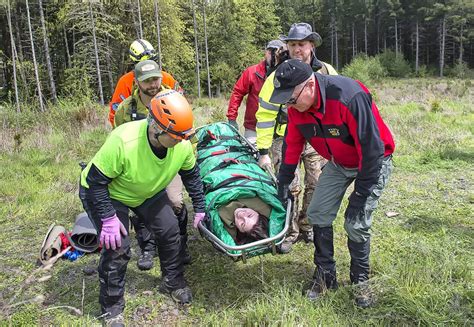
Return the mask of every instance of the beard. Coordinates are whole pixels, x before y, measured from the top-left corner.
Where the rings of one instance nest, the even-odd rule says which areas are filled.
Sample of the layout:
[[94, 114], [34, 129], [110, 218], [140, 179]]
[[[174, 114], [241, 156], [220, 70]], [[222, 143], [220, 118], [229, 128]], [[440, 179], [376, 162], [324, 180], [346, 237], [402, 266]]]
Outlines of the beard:
[[159, 93], [159, 88], [151, 88], [145, 89], [140, 87], [141, 92], [142, 92], [146, 95], [152, 97], [153, 97]]

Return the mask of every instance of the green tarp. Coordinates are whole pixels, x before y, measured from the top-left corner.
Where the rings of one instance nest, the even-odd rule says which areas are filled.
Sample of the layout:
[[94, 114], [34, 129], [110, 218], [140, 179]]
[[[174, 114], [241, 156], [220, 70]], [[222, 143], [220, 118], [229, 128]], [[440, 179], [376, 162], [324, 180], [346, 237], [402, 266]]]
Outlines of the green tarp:
[[235, 242], [225, 228], [218, 214], [218, 209], [223, 205], [240, 198], [252, 198], [257, 196], [272, 208], [269, 220], [269, 237], [275, 236], [284, 228], [286, 213], [281, 203], [277, 197], [277, 189], [270, 177], [258, 165], [255, 152], [228, 123], [216, 123], [199, 128], [196, 135], [198, 140], [197, 149], [197, 155], [200, 172], [205, 188], [206, 210], [210, 218], [209, 226], [212, 233], [229, 246], [236, 246]]

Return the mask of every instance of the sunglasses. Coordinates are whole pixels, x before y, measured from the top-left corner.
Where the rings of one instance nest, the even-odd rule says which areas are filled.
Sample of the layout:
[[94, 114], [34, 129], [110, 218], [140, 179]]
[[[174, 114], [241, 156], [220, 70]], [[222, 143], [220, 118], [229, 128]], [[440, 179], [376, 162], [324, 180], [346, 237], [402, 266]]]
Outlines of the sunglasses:
[[307, 81], [296, 97], [293, 97], [289, 99], [286, 103], [287, 104], [292, 105], [296, 104], [300, 96], [307, 85], [309, 81]]

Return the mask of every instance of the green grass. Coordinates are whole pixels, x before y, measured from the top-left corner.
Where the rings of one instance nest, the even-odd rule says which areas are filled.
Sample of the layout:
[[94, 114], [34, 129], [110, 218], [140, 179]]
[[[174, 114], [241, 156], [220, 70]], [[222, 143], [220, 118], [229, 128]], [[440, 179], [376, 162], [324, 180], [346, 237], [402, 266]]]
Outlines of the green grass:
[[[298, 243], [291, 254], [275, 256], [267, 255], [251, 259], [247, 264], [235, 262], [220, 254], [191, 227], [189, 246], [195, 262], [185, 270], [196, 300], [190, 308], [177, 308], [169, 298], [158, 293], [156, 287], [161, 279], [157, 258], [155, 268], [148, 272], [139, 271], [135, 265], [138, 250], [135, 244], [127, 275], [126, 305], [125, 318], [130, 325], [282, 326], [413, 325], [473, 325], [473, 272], [474, 138], [474, 95], [471, 80], [408, 79], [402, 80], [385, 79], [372, 87], [382, 115], [394, 133], [397, 144], [394, 173], [374, 216], [372, 252], [372, 279], [377, 298], [376, 307], [364, 310], [354, 307], [348, 275], [349, 259], [343, 227], [342, 210], [335, 224], [335, 250], [341, 287], [313, 304], [301, 297], [301, 287], [313, 272], [312, 246]], [[84, 103], [75, 104], [64, 102], [44, 115], [29, 113], [18, 116], [9, 108], [0, 108], [3, 128], [0, 132], [0, 326], [63, 325], [87, 326], [99, 323], [98, 276], [84, 276], [82, 267], [97, 265], [98, 255], [88, 255], [75, 262], [59, 261], [51, 270], [36, 272], [31, 282], [24, 282], [36, 269], [36, 260], [43, 236], [52, 221], [71, 229], [75, 215], [82, 210], [77, 194], [78, 161], [91, 159], [109, 132], [106, 121], [107, 109]], [[226, 101], [222, 99], [193, 101], [198, 125], [225, 119]], [[84, 312], [81, 316], [62, 306], [72, 306]], [[390, 219], [384, 214], [390, 210], [400, 214]], [[50, 275], [49, 279], [41, 281], [41, 277]]]

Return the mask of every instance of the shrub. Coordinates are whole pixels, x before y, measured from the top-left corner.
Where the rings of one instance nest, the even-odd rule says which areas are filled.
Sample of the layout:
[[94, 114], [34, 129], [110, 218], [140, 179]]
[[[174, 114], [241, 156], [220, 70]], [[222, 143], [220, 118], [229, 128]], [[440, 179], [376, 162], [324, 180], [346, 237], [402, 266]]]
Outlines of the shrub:
[[90, 99], [94, 97], [94, 93], [90, 85], [90, 76], [88, 72], [88, 68], [85, 66], [81, 66], [77, 65], [70, 68], [66, 68], [63, 73], [65, 78], [61, 85], [62, 95], [72, 98], [82, 98], [82, 97]]
[[441, 111], [443, 110], [439, 101], [438, 100], [434, 100], [433, 102], [432, 100], [431, 107], [431, 111], [435, 113], [439, 112], [443, 112]]
[[384, 68], [381, 64], [379, 59], [375, 57], [369, 57], [362, 55], [363, 56], [358, 56], [353, 59], [350, 64], [347, 65], [343, 68], [342, 73], [344, 75], [360, 81], [366, 84], [370, 84], [370, 81], [375, 81], [379, 80], [387, 74], [386, 70]]
[[228, 121], [227, 120], [226, 114], [227, 110], [227, 102], [225, 98], [215, 98], [211, 99], [205, 98], [197, 98], [192, 100], [192, 105], [195, 121], [195, 126], [199, 126], [216, 122]]
[[426, 65], [420, 65], [418, 70], [417, 77], [423, 77], [421, 78], [427, 77], [428, 73], [428, 70]]
[[404, 59], [402, 54], [396, 55], [396, 53], [390, 50], [388, 50], [383, 53], [375, 56], [379, 58], [380, 62], [385, 69], [388, 73], [388, 76], [395, 77], [407, 77], [411, 73], [411, 69], [409, 63]]
[[221, 110], [223, 109], [218, 107], [213, 107], [211, 112], [210, 121], [209, 123], [219, 122], [223, 122], [227, 121], [226, 112], [225, 110]]
[[232, 88], [234, 84], [238, 77], [238, 73], [234, 69], [224, 62], [220, 62], [220, 63], [212, 65], [210, 68], [212, 79], [212, 83], [216, 88], [216, 96], [220, 96], [222, 92], [229, 92]]
[[458, 61], [453, 67], [447, 69], [446, 73], [447, 76], [459, 78], [472, 78], [474, 75], [474, 71], [470, 69], [469, 68], [467, 64], [468, 63]]
[[367, 66], [366, 59], [362, 57], [356, 57], [347, 65], [342, 69], [341, 73], [344, 75], [354, 79], [359, 80], [364, 83], [366, 83], [370, 80], [368, 72], [368, 68]]
[[375, 57], [369, 57], [368, 66], [369, 75], [372, 79], [377, 80], [379, 80], [388, 75], [388, 73], [381, 63], [379, 58]]

